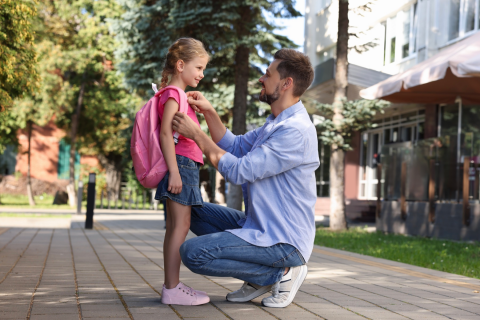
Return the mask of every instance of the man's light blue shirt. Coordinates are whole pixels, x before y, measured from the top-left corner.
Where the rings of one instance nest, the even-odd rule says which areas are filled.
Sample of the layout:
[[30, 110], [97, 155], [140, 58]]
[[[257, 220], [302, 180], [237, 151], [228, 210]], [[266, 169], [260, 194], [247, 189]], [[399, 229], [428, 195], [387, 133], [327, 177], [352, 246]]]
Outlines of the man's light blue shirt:
[[228, 130], [217, 146], [228, 152], [219, 160], [218, 169], [225, 179], [231, 183], [242, 186], [244, 197], [246, 218], [239, 221], [242, 229], [226, 230], [254, 245], [265, 247], [281, 243], [287, 243], [298, 249], [307, 263], [312, 251], [315, 232], [314, 208], [317, 197], [316, 192], [315, 171], [319, 165], [317, 132], [303, 104], [299, 101], [275, 117], [271, 114], [263, 126], [243, 135], [236, 136]]

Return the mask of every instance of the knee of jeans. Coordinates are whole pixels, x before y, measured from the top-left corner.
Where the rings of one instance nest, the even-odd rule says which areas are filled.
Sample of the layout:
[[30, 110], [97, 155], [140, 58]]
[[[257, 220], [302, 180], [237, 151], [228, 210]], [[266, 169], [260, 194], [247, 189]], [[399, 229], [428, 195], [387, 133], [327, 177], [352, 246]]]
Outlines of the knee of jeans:
[[180, 250], [180, 254], [182, 261], [187, 268], [191, 270], [195, 268], [196, 264], [195, 253], [195, 247], [192, 243], [194, 239], [191, 239], [186, 241], [181, 245]]
[[181, 245], [180, 250], [180, 254], [182, 261], [186, 267], [190, 270], [194, 272], [199, 273], [203, 266], [211, 260], [208, 254], [206, 256], [204, 251], [199, 247], [197, 242], [198, 238], [193, 238], [195, 239], [190, 239], [186, 241]]

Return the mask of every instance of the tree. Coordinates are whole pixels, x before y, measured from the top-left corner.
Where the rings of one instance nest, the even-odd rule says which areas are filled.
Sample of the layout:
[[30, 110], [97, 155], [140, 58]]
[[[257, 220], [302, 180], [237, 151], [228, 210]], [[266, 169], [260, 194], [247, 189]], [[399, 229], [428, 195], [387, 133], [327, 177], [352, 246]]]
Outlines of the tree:
[[27, 1], [23, 0], [0, 0], [0, 153], [3, 153], [7, 144], [18, 145], [16, 136], [18, 128], [14, 117], [8, 112], [7, 108], [11, 107], [14, 99], [20, 97], [24, 94], [33, 92], [38, 85], [38, 73], [35, 67], [36, 59], [36, 53], [33, 45], [34, 35], [32, 21], [36, 14], [36, 0]]
[[117, 17], [121, 13], [121, 9], [114, 0], [103, 1], [87, 0], [76, 1], [66, 0], [44, 1], [40, 16], [42, 28], [39, 32], [41, 40], [39, 46], [49, 48], [52, 53], [41, 62], [48, 66], [42, 73], [42, 87], [51, 88], [50, 94], [42, 97], [41, 101], [57, 111], [55, 121], [59, 127], [70, 133], [66, 138], [71, 144], [70, 159], [70, 204], [75, 205], [74, 183], [75, 179], [74, 158], [77, 149], [84, 154], [97, 156], [106, 171], [108, 188], [112, 196], [117, 197], [125, 158], [124, 154], [128, 147], [126, 138], [122, 132], [131, 125], [131, 112], [139, 105], [139, 99], [126, 91], [121, 80], [123, 76], [116, 71], [113, 53], [117, 45], [109, 29], [108, 19]]
[[[202, 41], [212, 56], [200, 89], [204, 91], [215, 91], [216, 85], [235, 85], [232, 117], [232, 130], [234, 134], [244, 134], [246, 130], [248, 98], [248, 83], [250, 79], [258, 79], [259, 71], [253, 64], [267, 64], [273, 53], [281, 47], [297, 47], [285, 37], [272, 33], [277, 27], [267, 20], [266, 14], [278, 17], [295, 17], [301, 15], [293, 8], [294, 0], [261, 0], [257, 1], [243, 0], [222, 1], [218, 0], [182, 0], [178, 1], [160, 0], [142, 1], [122, 0], [120, 1], [126, 12], [112, 24], [121, 44], [116, 54], [124, 61], [118, 67], [125, 73], [127, 84], [138, 91], [140, 95], [148, 95], [151, 82], [158, 82], [163, 65], [163, 60], [168, 48], [175, 39], [186, 36], [196, 38]], [[229, 193], [231, 200], [229, 206], [241, 209], [241, 193], [238, 188], [233, 187]]]
[[[349, 24], [348, 13], [348, 8], [349, 4], [348, 0], [339, 0], [338, 36], [337, 39], [337, 53], [335, 79], [335, 89], [333, 107], [333, 124], [337, 132], [341, 132], [341, 124], [344, 118], [342, 112], [343, 106], [343, 102], [346, 97], [346, 89], [348, 85], [348, 36], [348, 28]], [[330, 227], [334, 230], [347, 229], [345, 214], [344, 183], [344, 150], [338, 146], [338, 142], [334, 142], [331, 147], [332, 149], [330, 163], [330, 197], [331, 201], [330, 208]]]
[[32, 92], [38, 85], [38, 75], [35, 67], [36, 59], [36, 53], [33, 45], [34, 35], [32, 23], [33, 19], [36, 15], [36, 0], [0, 0], [0, 112], [3, 113], [7, 107], [11, 106], [14, 99], [21, 96], [25, 93]]
[[28, 138], [27, 155], [27, 195], [31, 206], [35, 205], [31, 183], [31, 146], [32, 128], [35, 123], [43, 125], [50, 120], [52, 113], [41, 106], [37, 105], [32, 97], [36, 95], [40, 88], [39, 83], [40, 79], [41, 67], [37, 62], [37, 49], [34, 44], [34, 37], [36, 33], [37, 1], [13, 1], [5, 0], [0, 2], [0, 62], [0, 106], [1, 110], [0, 121], [0, 152], [8, 143], [18, 146], [17, 133], [18, 129], [26, 129]]
[[[330, 169], [330, 228], [334, 230], [347, 229], [345, 210], [344, 181], [345, 151], [350, 150], [349, 139], [354, 131], [358, 131], [365, 130], [372, 126], [371, 122], [375, 113], [383, 108], [386, 104], [376, 101], [371, 102], [365, 101], [347, 102], [346, 95], [346, 91], [348, 84], [348, 52], [349, 48], [348, 44], [349, 36], [354, 34], [349, 32], [349, 0], [339, 0], [338, 34], [336, 48], [337, 54], [336, 61], [335, 84], [334, 103], [330, 106], [325, 106], [321, 107], [322, 111], [331, 115], [331, 120], [324, 121], [321, 126], [322, 129], [321, 138], [324, 143], [331, 146]], [[369, 2], [351, 10], [357, 13], [364, 11], [370, 11]], [[367, 50], [375, 44], [368, 43], [352, 48], [358, 51]]]

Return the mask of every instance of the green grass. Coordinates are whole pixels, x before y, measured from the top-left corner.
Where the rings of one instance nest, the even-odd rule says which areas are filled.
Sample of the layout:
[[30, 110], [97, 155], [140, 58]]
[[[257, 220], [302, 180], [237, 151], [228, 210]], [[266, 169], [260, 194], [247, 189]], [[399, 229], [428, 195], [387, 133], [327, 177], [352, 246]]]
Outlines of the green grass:
[[472, 243], [450, 241], [390, 234], [384, 234], [380, 232], [369, 233], [365, 230], [360, 228], [353, 228], [347, 231], [343, 231], [335, 232], [325, 228], [319, 228], [316, 233], [315, 244], [323, 246], [391, 260], [418, 266], [475, 278], [480, 279], [480, 245], [478, 242]]
[[0, 213], [0, 218], [4, 217], [23, 218], [55, 218], [70, 219], [72, 215], [66, 214], [40, 214], [42, 213], [36, 214], [32, 214], [14, 213]]
[[43, 196], [35, 196], [34, 198], [37, 206], [31, 207], [29, 204], [28, 197], [25, 195], [1, 195], [0, 198], [1, 203], [0, 208], [10, 207], [15, 208], [28, 208], [51, 209], [62, 209], [67, 210], [71, 209], [68, 204], [62, 205], [52, 205], [54, 197], [51, 195], [44, 194]]

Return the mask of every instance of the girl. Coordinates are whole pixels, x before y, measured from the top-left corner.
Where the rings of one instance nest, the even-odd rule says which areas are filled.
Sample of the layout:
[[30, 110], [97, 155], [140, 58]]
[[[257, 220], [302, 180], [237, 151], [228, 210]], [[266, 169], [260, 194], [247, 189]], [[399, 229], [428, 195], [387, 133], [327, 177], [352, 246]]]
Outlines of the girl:
[[[210, 299], [205, 292], [192, 289], [179, 281], [179, 275], [181, 259], [179, 249], [185, 239], [190, 227], [191, 206], [203, 206], [199, 185], [199, 167], [203, 162], [203, 156], [202, 152], [193, 140], [179, 136], [178, 143], [175, 145], [172, 133], [172, 121], [175, 114], [179, 109], [180, 98], [177, 91], [168, 89], [161, 95], [158, 112], [161, 121], [160, 144], [169, 171], [158, 186], [155, 198], [157, 200], [166, 200], [167, 213], [166, 230], [163, 249], [165, 278], [162, 294], [162, 303], [167, 304], [190, 305], [198, 305], [208, 303]], [[169, 49], [162, 74], [161, 87], [175, 86], [183, 90], [188, 86], [195, 88], [204, 76], [203, 72], [209, 60], [209, 56], [201, 42], [192, 38], [180, 38]], [[197, 116], [190, 105], [186, 114], [198, 124]]]

